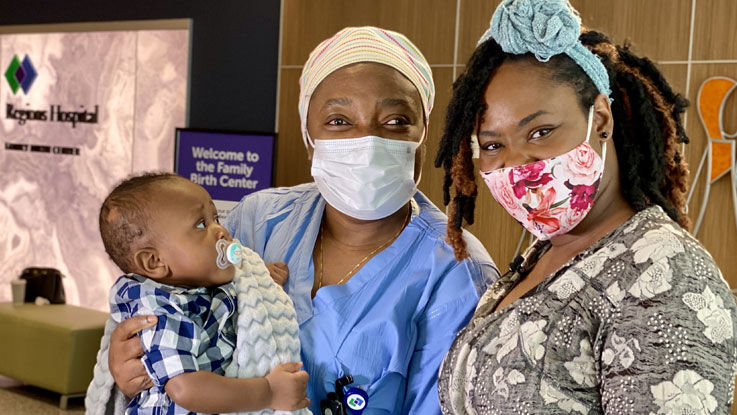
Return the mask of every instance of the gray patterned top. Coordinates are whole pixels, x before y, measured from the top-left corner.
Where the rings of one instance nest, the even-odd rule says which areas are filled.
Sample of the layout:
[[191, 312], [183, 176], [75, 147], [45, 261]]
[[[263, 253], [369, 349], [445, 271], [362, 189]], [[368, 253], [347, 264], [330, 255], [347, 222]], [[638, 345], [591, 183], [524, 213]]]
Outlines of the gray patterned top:
[[547, 414], [570, 413], [593, 414], [662, 414], [727, 414], [732, 401], [737, 354], [737, 309], [733, 296], [712, 258], [700, 244], [656, 206], [640, 212], [569, 262], [528, 293], [508, 306], [494, 312], [495, 305], [534, 264], [550, 244], [539, 241], [526, 252], [521, 266], [501, 277], [483, 296], [471, 322], [457, 337], [440, 369], [439, 394], [443, 414]]

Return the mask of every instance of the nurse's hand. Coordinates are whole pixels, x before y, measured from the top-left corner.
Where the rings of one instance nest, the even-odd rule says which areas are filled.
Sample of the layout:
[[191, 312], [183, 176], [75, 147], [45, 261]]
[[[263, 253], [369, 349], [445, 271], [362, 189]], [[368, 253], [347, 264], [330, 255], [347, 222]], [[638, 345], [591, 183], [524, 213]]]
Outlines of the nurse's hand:
[[287, 264], [283, 262], [273, 262], [265, 265], [269, 271], [272, 278], [276, 283], [282, 287], [284, 287], [288, 279], [289, 271]]
[[143, 390], [150, 388], [153, 384], [140, 359], [144, 352], [141, 342], [136, 334], [141, 330], [155, 325], [157, 321], [156, 315], [132, 317], [120, 323], [111, 333], [108, 358], [109, 369], [116, 383], [123, 394], [130, 398], [136, 395]]

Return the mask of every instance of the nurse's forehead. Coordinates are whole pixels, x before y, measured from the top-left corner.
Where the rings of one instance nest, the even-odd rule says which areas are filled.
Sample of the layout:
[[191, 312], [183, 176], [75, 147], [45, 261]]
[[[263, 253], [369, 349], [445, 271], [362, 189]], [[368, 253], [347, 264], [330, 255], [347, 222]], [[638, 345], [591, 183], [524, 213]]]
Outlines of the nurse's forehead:
[[399, 95], [414, 98], [415, 93], [419, 99], [419, 94], [416, 88], [406, 76], [396, 69], [383, 64], [373, 63], [360, 63], [341, 68], [331, 73], [323, 79], [312, 93], [312, 97], [319, 96], [330, 98], [345, 95], [354, 95], [359, 96], [376, 95], [395, 96]]
[[[378, 107], [399, 107], [404, 106], [412, 109], [415, 103], [410, 97], [400, 96], [396, 97], [376, 98], [373, 101]], [[322, 105], [323, 108], [327, 107], [342, 106], [351, 106], [355, 105], [357, 101], [372, 101], [371, 97], [359, 97], [356, 99], [346, 96], [344, 97], [337, 97], [326, 99]]]

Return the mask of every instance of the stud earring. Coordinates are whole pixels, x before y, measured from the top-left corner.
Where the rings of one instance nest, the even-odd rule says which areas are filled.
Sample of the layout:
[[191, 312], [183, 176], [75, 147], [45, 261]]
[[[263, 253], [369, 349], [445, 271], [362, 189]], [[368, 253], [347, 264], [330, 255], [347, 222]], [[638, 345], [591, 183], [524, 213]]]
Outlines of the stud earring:
[[608, 133], [605, 131], [601, 132], [600, 134], [602, 141], [609, 139], [608, 138]]

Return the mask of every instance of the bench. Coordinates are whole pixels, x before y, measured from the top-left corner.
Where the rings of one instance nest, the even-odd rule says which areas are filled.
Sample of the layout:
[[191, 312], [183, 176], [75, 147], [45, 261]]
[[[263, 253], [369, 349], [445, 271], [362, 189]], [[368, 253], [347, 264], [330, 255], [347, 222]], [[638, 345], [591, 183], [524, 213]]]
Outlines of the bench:
[[105, 324], [108, 317], [107, 313], [66, 304], [46, 305], [39, 306], [32, 303], [17, 305], [10, 303], [0, 303], [0, 373], [28, 384], [60, 393], [60, 409], [66, 409], [68, 398], [84, 396], [88, 385], [92, 379], [94, 366]]

